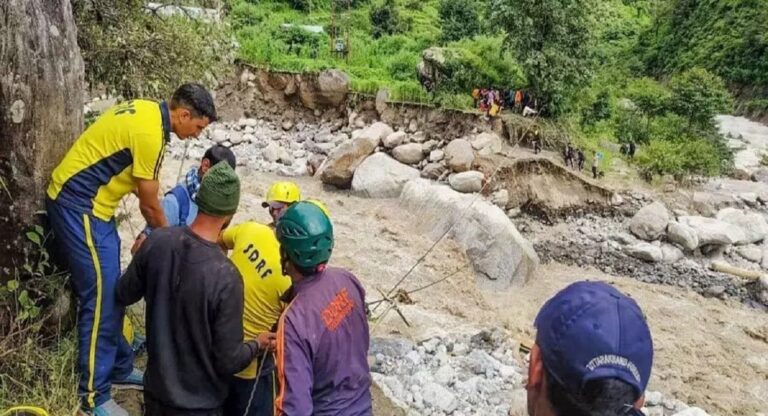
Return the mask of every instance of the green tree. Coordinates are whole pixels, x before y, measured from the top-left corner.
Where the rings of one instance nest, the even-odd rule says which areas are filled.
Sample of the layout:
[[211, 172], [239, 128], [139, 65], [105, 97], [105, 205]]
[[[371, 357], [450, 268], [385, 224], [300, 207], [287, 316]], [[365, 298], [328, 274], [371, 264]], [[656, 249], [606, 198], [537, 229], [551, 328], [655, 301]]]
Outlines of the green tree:
[[372, 36], [375, 38], [379, 38], [385, 35], [391, 35], [405, 31], [405, 28], [400, 16], [394, 0], [385, 0], [380, 4], [372, 7], [370, 11], [370, 18], [372, 26]]
[[441, 0], [438, 12], [438, 15], [442, 30], [442, 40], [445, 42], [455, 41], [464, 38], [472, 37], [480, 33], [481, 29], [479, 14], [475, 2], [470, 0]]
[[687, 119], [689, 127], [709, 129], [713, 123], [713, 118], [717, 113], [727, 111], [730, 107], [730, 96], [721, 78], [704, 69], [695, 68], [674, 76], [670, 82], [670, 88], [672, 95], [670, 101], [670, 110], [682, 116]]
[[593, 44], [591, 11], [595, 5], [595, 0], [494, 0], [492, 4], [492, 21], [506, 32], [504, 45], [511, 50], [522, 68], [543, 112], [557, 115], [569, 109], [569, 101], [585, 86], [592, 76], [594, 63], [593, 56]]

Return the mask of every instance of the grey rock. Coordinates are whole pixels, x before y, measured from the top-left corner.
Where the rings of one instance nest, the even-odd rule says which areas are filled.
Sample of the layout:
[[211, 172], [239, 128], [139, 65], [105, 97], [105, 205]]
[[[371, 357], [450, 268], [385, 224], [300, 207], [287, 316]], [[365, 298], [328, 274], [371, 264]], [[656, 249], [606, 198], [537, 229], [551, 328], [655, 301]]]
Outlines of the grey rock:
[[719, 285], [714, 285], [716, 286], [711, 286], [705, 290], [704, 295], [707, 297], [715, 297], [719, 298], [723, 296], [725, 294], [726, 290], [725, 286]]
[[638, 242], [636, 238], [629, 234], [622, 232], [618, 232], [610, 235], [609, 239], [618, 243], [622, 245], [627, 245], [634, 244]]
[[211, 138], [215, 143], [220, 144], [226, 141], [227, 141], [228, 135], [229, 134], [228, 130], [222, 129], [223, 128], [218, 128], [212, 131]]
[[663, 404], [663, 397], [662, 393], [654, 391], [650, 391], [645, 393], [645, 402], [646, 406], [659, 406]]
[[262, 154], [264, 159], [269, 162], [275, 162], [279, 161], [281, 148], [276, 142], [272, 142], [263, 150]]
[[744, 233], [740, 228], [734, 227], [729, 223], [715, 219], [696, 216], [679, 217], [679, 222], [692, 228], [696, 233], [699, 239], [699, 247], [707, 245], [728, 245], [735, 244], [746, 239]]
[[699, 238], [694, 229], [684, 224], [673, 221], [668, 224], [667, 231], [667, 237], [670, 241], [679, 245], [686, 250], [691, 251], [695, 250], [699, 245]]
[[361, 136], [351, 142], [348, 142], [335, 149], [324, 163], [319, 169], [323, 183], [330, 184], [346, 190], [350, 187], [354, 173], [358, 166], [375, 150], [378, 140]]
[[247, 143], [251, 143], [255, 141], [256, 140], [255, 135], [248, 133], [247, 133], [242, 136], [242, 142]]
[[441, 150], [434, 150], [429, 153], [429, 162], [438, 162], [444, 159], [445, 155], [443, 151]]
[[389, 135], [383, 139], [383, 143], [384, 147], [389, 148], [394, 148], [398, 146], [404, 142], [407, 137], [406, 133], [402, 131], [398, 131]]
[[491, 198], [491, 202], [495, 205], [499, 206], [500, 208], [505, 209], [507, 204], [509, 203], [509, 193], [505, 188], [494, 193]]
[[684, 257], [684, 253], [677, 247], [673, 245], [664, 243], [661, 247], [662, 253], [662, 262], [669, 264], [676, 263]]
[[751, 207], [756, 207], [759, 205], [758, 200], [758, 196], [757, 194], [752, 192], [747, 192], [749, 193], [742, 193], [738, 195], [738, 198], [742, 200], [747, 205]]
[[374, 147], [378, 146], [381, 142], [390, 135], [394, 133], [394, 130], [388, 125], [384, 123], [380, 122], [376, 122], [367, 128], [359, 134], [359, 138], [363, 138], [367, 139], [374, 144]]
[[422, 149], [423, 153], [429, 153], [437, 149], [439, 145], [438, 141], [434, 140], [430, 140], [423, 143], [422, 144]]
[[412, 350], [405, 355], [405, 359], [409, 361], [414, 365], [416, 366], [421, 365], [422, 361], [421, 357], [417, 351], [413, 350]]
[[751, 178], [754, 181], [768, 184], [768, 168], [761, 168], [752, 173]]
[[411, 165], [421, 162], [424, 158], [424, 154], [422, 151], [422, 146], [417, 143], [410, 143], [406, 144], [400, 145], [393, 149], [392, 154], [394, 158], [400, 162]]
[[747, 260], [751, 262], [757, 263], [761, 263], [763, 256], [763, 248], [753, 245], [747, 245], [745, 246], [739, 247], [735, 250], [740, 256]]
[[674, 414], [674, 416], [708, 416], [710, 415], [703, 410], [699, 408], [695, 407], [690, 407], [690, 408]]
[[412, 119], [409, 124], [408, 127], [408, 132], [413, 133], [417, 132], [419, 127], [418, 125], [418, 121], [414, 119]]
[[517, 217], [521, 216], [522, 212], [520, 208], [512, 208], [508, 210], [507, 211], [506, 213], [509, 218], [519, 218]]
[[294, 127], [294, 123], [291, 121], [284, 121], [281, 126], [284, 131], [288, 131], [292, 129]]
[[244, 136], [241, 132], [234, 132], [231, 132], [228, 139], [232, 145], [238, 145], [244, 142]]
[[449, 365], [442, 365], [435, 373], [435, 381], [444, 386], [448, 386], [452, 381], [455, 375], [455, 371], [453, 367]]
[[623, 249], [626, 254], [630, 256], [644, 261], [656, 263], [663, 261], [663, 253], [660, 247], [646, 242], [640, 242], [635, 244], [626, 246]]
[[355, 171], [353, 177], [351, 187], [356, 193], [371, 198], [391, 198], [398, 197], [404, 185], [410, 180], [415, 179], [420, 177], [420, 172], [416, 169], [401, 163], [393, 159], [384, 153], [376, 153], [366, 158]]
[[486, 374], [490, 372], [497, 371], [501, 368], [501, 363], [486, 352], [482, 350], [474, 349], [465, 359], [465, 360], [469, 370], [476, 374]]
[[669, 214], [665, 206], [659, 202], [654, 203], [644, 207], [638, 211], [636, 215], [631, 220], [629, 226], [630, 231], [639, 238], [646, 241], [651, 241], [659, 239], [664, 233], [670, 220]]
[[483, 133], [476, 135], [469, 140], [474, 150], [481, 151], [487, 148], [489, 148], [491, 154], [500, 152], [502, 148], [502, 140], [497, 134], [493, 133]]
[[467, 140], [462, 139], [458, 139], [450, 142], [444, 149], [445, 155], [445, 159], [449, 168], [455, 172], [464, 172], [470, 170], [475, 158], [472, 146]]
[[410, 181], [406, 184], [400, 197], [401, 204], [405, 210], [422, 213], [424, 231], [438, 236], [450, 227], [449, 237], [464, 248], [472, 264], [479, 275], [488, 277], [480, 282], [487, 288], [504, 288], [513, 285], [520, 285], [531, 279], [540, 260], [529, 241], [524, 238], [501, 209], [483, 200], [476, 200], [472, 195], [465, 195], [454, 191], [448, 187], [422, 179]]
[[422, 170], [421, 176], [428, 179], [436, 180], [447, 170], [442, 164], [438, 163], [428, 163]]
[[735, 242], [735, 244], [756, 243], [764, 240], [768, 235], [768, 223], [764, 217], [757, 213], [744, 211], [733, 208], [724, 208], [717, 213], [716, 218], [729, 224], [740, 230], [745, 235], [743, 239]]
[[451, 413], [457, 408], [458, 403], [454, 394], [439, 384], [435, 383], [428, 383], [424, 386], [422, 394], [424, 402], [429, 406], [439, 410], [445, 413]]
[[477, 171], [466, 171], [450, 176], [449, 181], [450, 187], [459, 192], [466, 193], [473, 193], [482, 190], [484, 178], [484, 174]]
[[369, 350], [369, 354], [375, 355], [380, 354], [391, 357], [402, 357], [415, 348], [415, 345], [410, 341], [405, 339], [381, 338], [375, 337], [371, 339]]

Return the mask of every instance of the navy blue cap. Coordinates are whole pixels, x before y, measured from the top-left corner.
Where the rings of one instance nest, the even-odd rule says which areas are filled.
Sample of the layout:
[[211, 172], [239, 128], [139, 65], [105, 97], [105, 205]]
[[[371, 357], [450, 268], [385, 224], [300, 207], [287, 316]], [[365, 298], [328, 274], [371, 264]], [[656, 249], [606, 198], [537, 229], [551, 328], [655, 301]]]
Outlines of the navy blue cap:
[[577, 282], [560, 291], [543, 306], [536, 319], [537, 336], [536, 342], [541, 351], [543, 364], [548, 371], [570, 394], [579, 394], [588, 381], [611, 378], [620, 380], [634, 387], [639, 395], [644, 394], [651, 372], [653, 357], [653, 346], [650, 331], [642, 311], [636, 302], [608, 284], [600, 282]]

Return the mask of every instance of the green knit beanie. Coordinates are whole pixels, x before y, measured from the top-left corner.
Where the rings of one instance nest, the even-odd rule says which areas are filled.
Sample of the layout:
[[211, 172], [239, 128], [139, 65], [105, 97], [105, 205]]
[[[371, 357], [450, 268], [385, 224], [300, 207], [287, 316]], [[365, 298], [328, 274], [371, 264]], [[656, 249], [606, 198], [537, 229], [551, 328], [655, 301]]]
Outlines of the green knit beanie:
[[200, 212], [213, 216], [222, 217], [233, 215], [237, 210], [239, 204], [240, 194], [240, 182], [238, 177], [226, 160], [218, 163], [207, 171], [202, 180], [201, 185], [196, 197], [196, 202]]

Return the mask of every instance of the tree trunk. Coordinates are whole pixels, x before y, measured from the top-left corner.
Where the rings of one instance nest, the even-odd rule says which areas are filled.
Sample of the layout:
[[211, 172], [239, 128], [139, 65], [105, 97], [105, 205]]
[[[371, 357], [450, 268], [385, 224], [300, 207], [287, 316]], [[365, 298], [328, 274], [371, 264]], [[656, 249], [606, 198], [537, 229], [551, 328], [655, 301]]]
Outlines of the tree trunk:
[[0, 282], [9, 276], [14, 266], [18, 266], [24, 259], [24, 228], [33, 221], [35, 212], [41, 209], [45, 191], [52, 171], [81, 131], [83, 124], [84, 66], [76, 38], [77, 32], [69, 0], [0, 0]]

